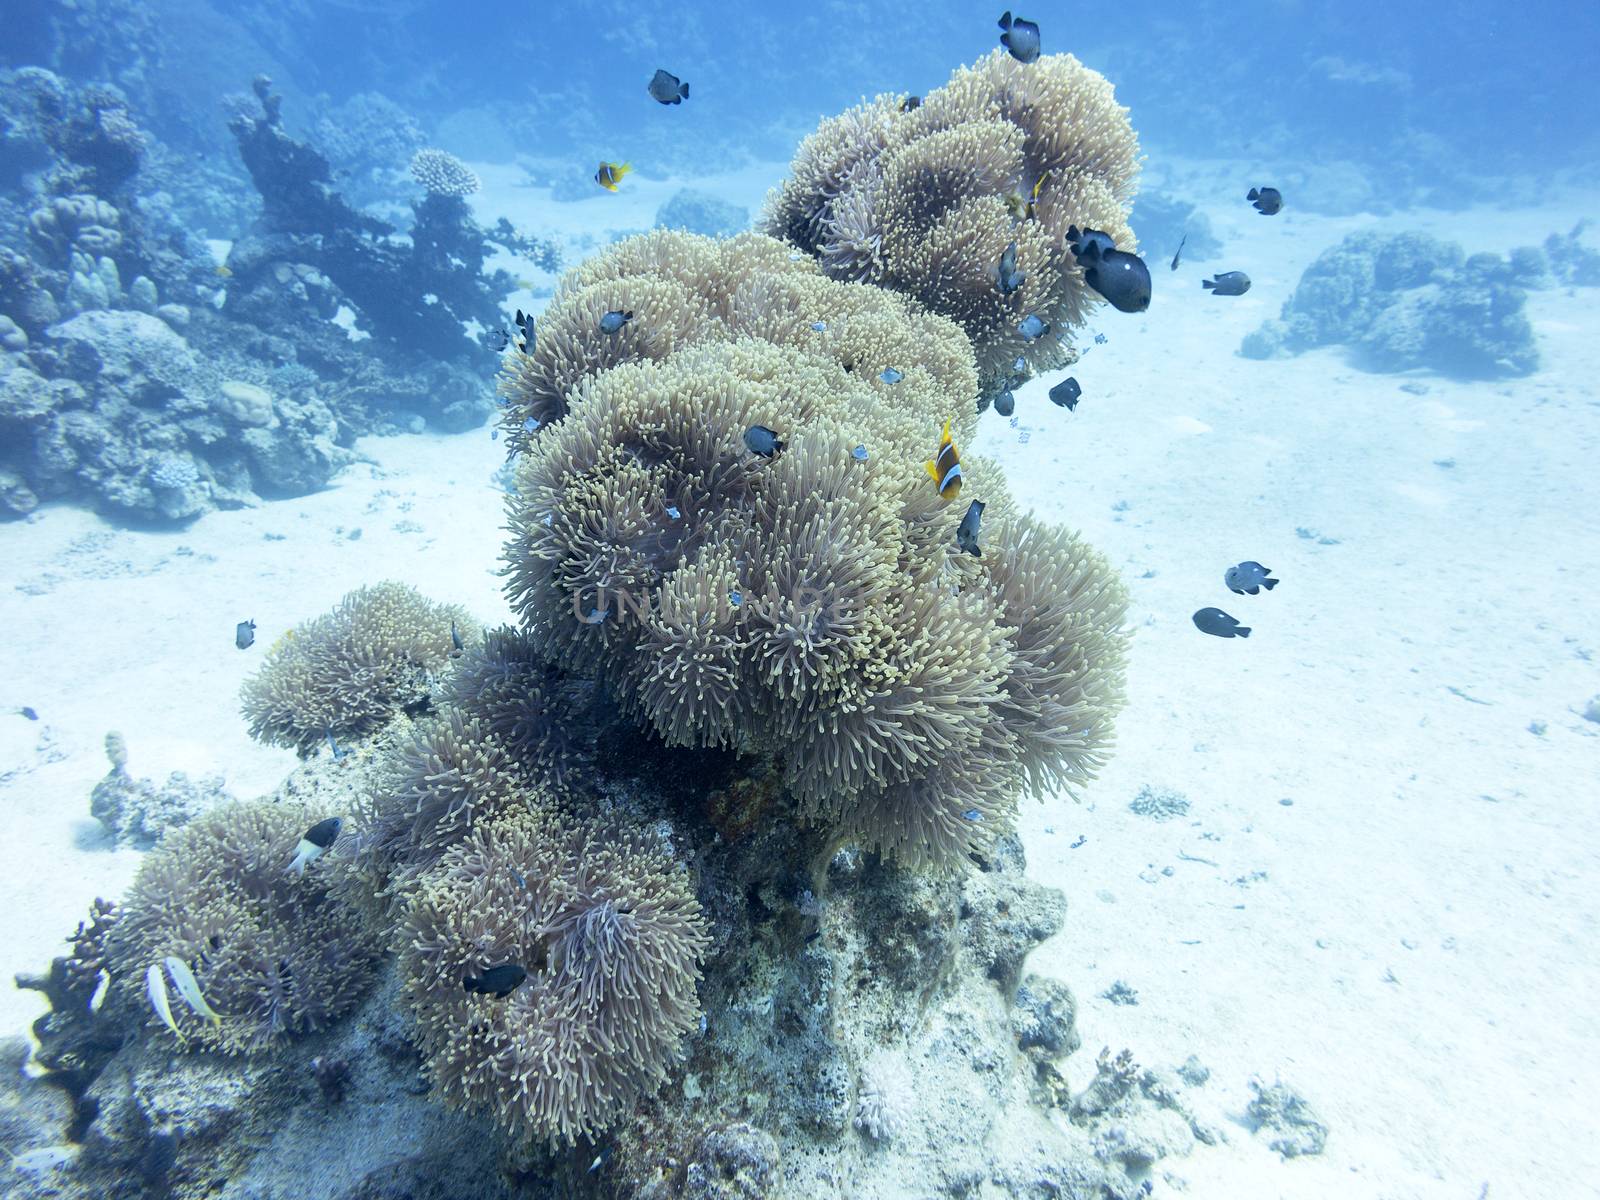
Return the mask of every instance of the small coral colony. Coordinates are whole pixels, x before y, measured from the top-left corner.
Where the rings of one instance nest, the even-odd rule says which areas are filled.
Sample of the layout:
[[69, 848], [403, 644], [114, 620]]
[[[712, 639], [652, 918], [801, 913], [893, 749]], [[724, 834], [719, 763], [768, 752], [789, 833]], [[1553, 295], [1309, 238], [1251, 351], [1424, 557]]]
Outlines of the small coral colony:
[[[1020, 382], [1077, 360], [1068, 338], [1100, 299], [1126, 314], [1148, 309], [1153, 281], [1126, 221], [1139, 167], [1135, 134], [1108, 81], [1070, 55], [1041, 56], [1039, 26], [1006, 13], [1000, 48], [924, 96], [884, 95], [823, 121], [803, 142], [756, 231], [720, 240], [665, 230], [627, 239], [567, 272], [539, 323], [521, 313], [503, 341], [501, 428], [516, 466], [503, 571], [516, 625], [492, 630], [397, 583], [366, 588], [275, 640], [242, 695], [251, 733], [347, 777], [344, 813], [285, 799], [226, 805], [168, 834], [147, 858], [129, 895], [80, 929], [69, 976], [94, 1008], [185, 1049], [253, 1054], [350, 1012], [385, 954], [398, 956], [402, 1000], [437, 1094], [523, 1138], [568, 1144], [605, 1126], [660, 1084], [701, 1015], [697, 985], [712, 936], [681, 841], [619, 816], [594, 786], [616, 732], [691, 752], [736, 751], [779, 791], [760, 819], [800, 821], [919, 872], [958, 873], [1012, 830], [1019, 792], [1081, 786], [1106, 758], [1124, 675], [1127, 592], [1106, 559], [1071, 532], [1020, 510], [996, 464], [960, 450], [989, 404], [1008, 415]], [[469, 186], [454, 160], [424, 156], [415, 169], [438, 192]], [[1252, 596], [1277, 584], [1258, 562], [1228, 569], [1227, 587]], [[663, 106], [685, 103], [691, 85], [659, 70], [647, 90]], [[1206, 607], [1193, 621], [1218, 638], [1249, 636], [1226, 612]], [[602, 161], [595, 182], [616, 192], [632, 167]], [[1219, 295], [1240, 295], [1250, 281], [1231, 271], [1204, 285]], [[1283, 204], [1275, 188], [1252, 188], [1249, 200], [1269, 216]], [[1070, 378], [1049, 396], [1071, 410], [1082, 392]], [[236, 631], [241, 651], [256, 642], [250, 620]]]

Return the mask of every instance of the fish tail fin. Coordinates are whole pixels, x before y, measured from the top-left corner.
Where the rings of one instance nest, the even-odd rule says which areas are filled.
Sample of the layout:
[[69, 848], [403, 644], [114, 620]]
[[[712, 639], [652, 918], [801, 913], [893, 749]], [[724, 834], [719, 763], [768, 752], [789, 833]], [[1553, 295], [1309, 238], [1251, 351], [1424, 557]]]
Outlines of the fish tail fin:
[[1248, 638], [1252, 632], [1251, 627], [1247, 627], [1239, 626], [1234, 630], [1235, 636], [1242, 638]]
[[1260, 194], [1257, 188], [1252, 187], [1247, 195], [1247, 200], [1252, 202], [1258, 199]]
[[298, 877], [303, 876], [306, 866], [306, 855], [299, 851], [286, 869], [286, 873], [294, 875]]
[[686, 82], [682, 84], [681, 91], [681, 96], [685, 99], [689, 98], [690, 92], [690, 84]]
[[786, 443], [784, 441], [775, 439], [773, 445], [774, 453], [781, 453], [785, 448]]
[[1203, 289], [1210, 290], [1216, 288], [1216, 282], [1213, 280], [1203, 280], [1202, 285]]
[[1269, 578], [1263, 580], [1262, 586], [1264, 587], [1269, 591], [1273, 589], [1281, 581]]

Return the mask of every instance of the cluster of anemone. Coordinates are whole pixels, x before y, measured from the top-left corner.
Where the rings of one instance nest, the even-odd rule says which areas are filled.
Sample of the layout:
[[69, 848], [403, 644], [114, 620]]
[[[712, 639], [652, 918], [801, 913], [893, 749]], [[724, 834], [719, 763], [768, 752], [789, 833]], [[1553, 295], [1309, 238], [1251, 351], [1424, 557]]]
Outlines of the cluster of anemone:
[[[910, 107], [898, 96], [884, 95], [824, 121], [800, 146], [787, 179], [768, 199], [764, 229], [809, 254], [832, 278], [872, 283], [914, 297], [928, 310], [954, 319], [971, 339], [986, 392], [1015, 375], [1018, 357], [1035, 373], [1068, 364], [1074, 353], [1060, 336], [1085, 322], [1095, 298], [1066, 242], [1070, 225], [1104, 230], [1123, 249], [1135, 248], [1127, 220], [1139, 170], [1137, 138], [1108, 81], [1070, 55], [1051, 55], [1025, 65], [999, 49]], [[1024, 281], [1010, 294], [997, 288], [998, 264], [1012, 242]], [[1049, 324], [1057, 336], [1025, 342], [1017, 325], [1031, 313]]]
[[446, 151], [436, 148], [424, 148], [416, 151], [410, 160], [410, 170], [413, 177], [430, 195], [461, 198], [479, 191], [481, 185], [479, 177], [459, 159]]
[[481, 721], [454, 710], [418, 722], [394, 749], [357, 801], [357, 818], [368, 865], [378, 885], [397, 893], [435, 863], [478, 824], [513, 805], [527, 804], [530, 781], [506, 743]]
[[593, 680], [575, 676], [542, 659], [528, 634], [508, 626], [489, 631], [460, 654], [434, 699], [443, 707], [476, 722], [514, 757], [521, 768], [560, 794], [580, 790], [593, 763], [594, 740], [602, 722], [600, 690]]
[[453, 650], [452, 626], [463, 639], [478, 627], [464, 609], [430, 602], [409, 586], [390, 582], [359, 589], [343, 597], [334, 611], [291, 628], [268, 650], [261, 668], [243, 684], [240, 698], [251, 736], [267, 744], [292, 748], [305, 757], [330, 737], [360, 736], [375, 729], [397, 712], [426, 705], [431, 678], [446, 665]]
[[[774, 759], [803, 814], [914, 865], [955, 866], [1010, 823], [1022, 784], [1073, 786], [1090, 776], [1104, 755], [1120, 693], [1126, 592], [1104, 559], [1071, 534], [1019, 515], [995, 466], [968, 454], [962, 503], [946, 504], [923, 470], [946, 419], [959, 445], [974, 433], [972, 348], [955, 324], [885, 289], [831, 280], [775, 239], [752, 234], [721, 242], [659, 231], [620, 243], [566, 278], [544, 319], [533, 355], [514, 355], [501, 377], [512, 429], [537, 419], [522, 441], [507, 556], [508, 591], [529, 643], [543, 660], [600, 680], [626, 711], [672, 746], [728, 746]], [[982, 557], [962, 555], [953, 538], [969, 497], [985, 501]], [[777, 431], [787, 447], [773, 458], [752, 454], [742, 436], [754, 424]], [[601, 332], [599, 315], [623, 307], [635, 315], [619, 334]]]
[[148, 1027], [164, 1028], [146, 995], [146, 972], [173, 956], [188, 966], [217, 1021], [195, 1012], [175, 990], [169, 993], [171, 1012], [184, 1046], [236, 1053], [263, 1050], [288, 1037], [322, 1029], [354, 1006], [372, 979], [382, 946], [356, 910], [342, 900], [336, 863], [318, 860], [302, 873], [288, 870], [304, 832], [324, 816], [295, 803], [261, 801], [226, 805], [169, 834], [146, 858], [108, 934], [105, 955], [111, 974], [127, 1001], [144, 1013]]
[[[399, 941], [404, 992], [436, 1091], [452, 1106], [489, 1113], [514, 1140], [570, 1144], [604, 1127], [629, 1103], [659, 1086], [699, 1014], [696, 986], [708, 939], [688, 875], [643, 833], [596, 824], [564, 822], [537, 808], [520, 806], [475, 827], [424, 878], [402, 921]], [[520, 967], [525, 975], [503, 996], [466, 985], [506, 966]]]

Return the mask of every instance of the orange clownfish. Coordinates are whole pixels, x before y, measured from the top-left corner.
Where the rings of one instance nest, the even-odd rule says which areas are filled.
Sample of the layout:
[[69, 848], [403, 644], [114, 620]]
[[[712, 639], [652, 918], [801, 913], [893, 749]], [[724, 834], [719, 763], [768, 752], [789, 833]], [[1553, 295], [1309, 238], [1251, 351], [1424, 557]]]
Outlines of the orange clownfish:
[[944, 425], [935, 458], [926, 462], [925, 467], [929, 475], [934, 481], [941, 499], [947, 502], [959, 496], [962, 484], [962, 471], [960, 466], [958, 449], [953, 442], [950, 431], [951, 423], [948, 418]]
[[617, 184], [632, 170], [631, 164], [625, 163], [620, 164], [602, 161], [594, 177], [598, 185], [615, 194], [618, 190]]

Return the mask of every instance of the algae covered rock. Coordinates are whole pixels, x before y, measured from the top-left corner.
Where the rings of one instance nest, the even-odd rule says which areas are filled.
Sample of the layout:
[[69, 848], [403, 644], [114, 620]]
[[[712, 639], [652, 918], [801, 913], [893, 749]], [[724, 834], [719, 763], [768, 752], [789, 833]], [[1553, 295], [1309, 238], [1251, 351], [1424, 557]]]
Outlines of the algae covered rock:
[[1357, 362], [1375, 371], [1399, 371], [1424, 368], [1452, 375], [1480, 378], [1526, 375], [1538, 368], [1538, 354], [1530, 322], [1524, 313], [1525, 287], [1539, 285], [1540, 277], [1525, 259], [1519, 264], [1495, 254], [1464, 255], [1460, 246], [1417, 233], [1354, 233], [1310, 264], [1279, 316], [1245, 337], [1239, 353], [1257, 359], [1298, 354], [1318, 346], [1351, 346]]

